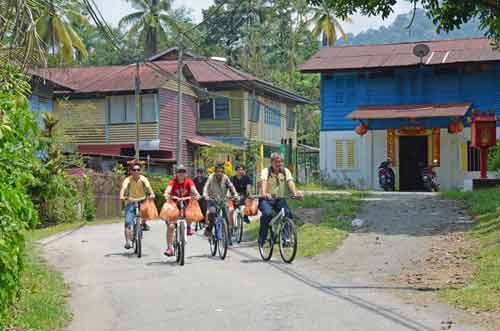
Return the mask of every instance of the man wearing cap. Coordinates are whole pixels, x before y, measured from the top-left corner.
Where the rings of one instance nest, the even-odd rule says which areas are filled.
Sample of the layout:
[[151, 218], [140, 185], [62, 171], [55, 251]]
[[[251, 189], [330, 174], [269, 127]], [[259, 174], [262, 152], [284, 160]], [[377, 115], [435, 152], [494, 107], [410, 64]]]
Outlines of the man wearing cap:
[[[120, 200], [125, 203], [125, 245], [125, 249], [129, 249], [132, 247], [131, 242], [133, 238], [133, 230], [134, 220], [136, 216], [135, 211], [135, 203], [143, 200], [147, 198], [154, 199], [155, 197], [154, 192], [147, 178], [141, 174], [141, 166], [135, 163], [132, 167], [132, 174], [124, 180], [120, 193]], [[149, 230], [149, 226], [143, 221], [142, 227], [145, 231]]]
[[[200, 196], [192, 179], [188, 178], [186, 169], [183, 165], [179, 165], [176, 169], [176, 173], [175, 178], [170, 181], [165, 191], [164, 196], [167, 201], [174, 197], [182, 198], [190, 196], [196, 198], [194, 199], [199, 199]], [[167, 256], [174, 256], [173, 242], [174, 236], [175, 224], [167, 222], [167, 231], [166, 235], [167, 243], [167, 250], [163, 253]], [[190, 224], [188, 224], [187, 231], [187, 236], [193, 236], [193, 231]]]

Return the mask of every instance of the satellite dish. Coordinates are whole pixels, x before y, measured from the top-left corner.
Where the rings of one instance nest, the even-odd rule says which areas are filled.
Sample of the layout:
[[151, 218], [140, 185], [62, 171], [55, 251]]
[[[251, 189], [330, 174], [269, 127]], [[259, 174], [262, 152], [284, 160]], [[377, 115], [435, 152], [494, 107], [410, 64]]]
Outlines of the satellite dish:
[[422, 63], [422, 59], [429, 54], [430, 50], [430, 48], [425, 44], [417, 44], [413, 49], [413, 54], [418, 57], [420, 58], [420, 62]]

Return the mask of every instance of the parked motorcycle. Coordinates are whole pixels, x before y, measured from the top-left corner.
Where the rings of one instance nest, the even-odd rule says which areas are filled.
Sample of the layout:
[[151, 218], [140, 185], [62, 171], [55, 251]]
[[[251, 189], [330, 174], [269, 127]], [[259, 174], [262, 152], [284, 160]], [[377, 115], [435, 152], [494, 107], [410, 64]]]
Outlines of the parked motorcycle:
[[390, 166], [390, 162], [386, 161], [385, 161], [380, 164], [380, 165], [378, 169], [378, 175], [380, 187], [385, 191], [394, 191], [395, 189], [395, 176], [394, 172]]
[[425, 190], [429, 192], [438, 192], [439, 190], [439, 185], [436, 173], [434, 170], [438, 163], [434, 162], [433, 165], [428, 166], [422, 165], [420, 167], [420, 171], [421, 177], [423, 184]]

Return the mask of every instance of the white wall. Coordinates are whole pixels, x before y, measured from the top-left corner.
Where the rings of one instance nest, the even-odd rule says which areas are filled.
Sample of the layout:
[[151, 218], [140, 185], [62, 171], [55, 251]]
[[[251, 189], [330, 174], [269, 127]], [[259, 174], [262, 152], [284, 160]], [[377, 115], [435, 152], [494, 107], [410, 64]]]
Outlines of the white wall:
[[[352, 184], [357, 187], [379, 189], [377, 171], [379, 164], [387, 159], [387, 136], [385, 130], [369, 131], [366, 135], [361, 137], [353, 131], [322, 131], [320, 134], [320, 167], [322, 175], [339, 184]], [[441, 129], [441, 163], [439, 167], [435, 169], [442, 189], [447, 190], [455, 188], [463, 188], [464, 184], [464, 180], [468, 180], [479, 177], [479, 173], [462, 171], [460, 167], [460, 143], [470, 141], [470, 128], [465, 128], [463, 132], [457, 135], [449, 134], [447, 129]], [[341, 170], [335, 169], [336, 165], [336, 140], [355, 140], [356, 168], [351, 170]], [[495, 173], [489, 172], [489, 177], [495, 178]], [[500, 128], [497, 128], [497, 137], [500, 137]]]

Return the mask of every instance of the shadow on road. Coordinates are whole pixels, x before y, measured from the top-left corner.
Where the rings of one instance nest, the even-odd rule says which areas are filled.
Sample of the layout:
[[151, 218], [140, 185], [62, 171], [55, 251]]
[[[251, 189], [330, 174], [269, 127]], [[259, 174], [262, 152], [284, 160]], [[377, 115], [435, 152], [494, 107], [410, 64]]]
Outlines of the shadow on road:
[[[293, 270], [291, 265], [286, 264], [272, 261], [274, 262], [268, 262], [268, 264], [285, 274], [309, 287], [331, 296], [345, 301], [355, 305], [367, 311], [380, 316], [408, 330], [422, 331], [434, 331], [434, 329], [402, 314], [389, 307], [385, 307], [381, 305], [371, 302], [363, 298], [353, 295], [341, 293], [340, 288], [332, 286], [326, 286], [312, 279], [305, 275]], [[240, 250], [234, 250], [235, 253], [250, 260], [253, 260], [252, 256]]]
[[[104, 257], [108, 258], [116, 256], [118, 256], [130, 258], [134, 257], [137, 258], [136, 254], [133, 252], [122, 252], [118, 253], [109, 253], [104, 255]], [[149, 255], [145, 254], [142, 254], [142, 257], [146, 257]]]

